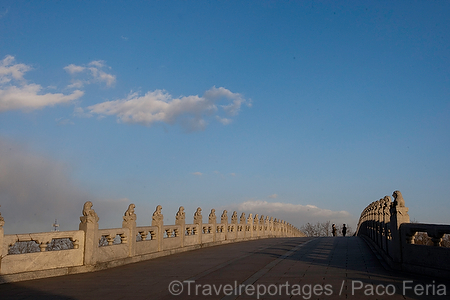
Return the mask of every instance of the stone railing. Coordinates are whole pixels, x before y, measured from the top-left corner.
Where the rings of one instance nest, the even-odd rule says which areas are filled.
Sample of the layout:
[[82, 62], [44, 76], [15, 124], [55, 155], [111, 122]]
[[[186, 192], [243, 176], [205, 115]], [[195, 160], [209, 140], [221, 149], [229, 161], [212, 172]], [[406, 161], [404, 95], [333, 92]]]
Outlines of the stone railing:
[[[103, 269], [203, 247], [233, 242], [272, 237], [294, 237], [305, 236], [301, 231], [284, 221], [258, 215], [245, 217], [244, 212], [238, 221], [237, 213], [233, 211], [230, 224], [225, 210], [220, 218], [220, 223], [216, 222], [215, 209], [211, 210], [208, 223], [203, 223], [200, 207], [195, 211], [193, 224], [186, 224], [184, 208], [180, 207], [176, 215], [175, 225], [163, 225], [162, 207], [158, 205], [152, 217], [152, 226], [136, 226], [135, 204], [130, 204], [123, 217], [122, 228], [102, 229], [97, 228], [99, 218], [93, 208], [93, 204], [89, 201], [84, 204], [78, 231], [70, 231], [37, 233], [10, 235], [4, 235], [3, 227], [5, 223], [0, 213], [0, 283], [17, 281], [93, 271]], [[37, 252], [21, 251], [26, 253], [14, 254], [8, 251], [18, 243], [31, 242]], [[49, 247], [62, 239], [71, 245], [64, 247]]]
[[[395, 269], [424, 274], [438, 277], [450, 277], [450, 248], [440, 247], [441, 242], [444, 234], [450, 234], [450, 225], [425, 224], [421, 223], [410, 223], [407, 207], [400, 191], [393, 192], [394, 201], [388, 196], [373, 202], [363, 210], [360, 217], [356, 234], [366, 238], [378, 251], [389, 265]], [[433, 242], [434, 246], [420, 245], [414, 244], [414, 236], [419, 232], [426, 232]]]

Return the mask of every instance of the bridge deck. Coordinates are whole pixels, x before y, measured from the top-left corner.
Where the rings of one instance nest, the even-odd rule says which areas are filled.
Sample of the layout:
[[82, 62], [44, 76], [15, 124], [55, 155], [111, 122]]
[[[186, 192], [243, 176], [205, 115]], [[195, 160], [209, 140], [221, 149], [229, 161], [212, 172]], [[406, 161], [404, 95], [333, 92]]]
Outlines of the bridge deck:
[[[441, 280], [396, 272], [386, 269], [363, 240], [357, 237], [335, 238], [293, 238], [265, 239], [206, 248], [96, 272], [43, 279], [0, 285], [0, 299], [166, 299], [256, 299], [260, 292], [259, 299], [448, 299], [449, 296], [430, 296], [431, 292], [436, 294], [450, 287], [448, 283]], [[403, 280], [411, 280], [407, 287], [429, 284], [428, 295], [419, 296], [410, 289], [403, 293]], [[175, 280], [184, 282], [182, 295], [176, 296], [169, 294], [169, 284]], [[391, 294], [395, 289], [395, 295], [376, 296], [382, 292]], [[366, 296], [365, 293], [370, 293], [372, 288], [374, 296]], [[172, 288], [181, 288], [175, 284]], [[236, 295], [229, 295], [233, 291]]]

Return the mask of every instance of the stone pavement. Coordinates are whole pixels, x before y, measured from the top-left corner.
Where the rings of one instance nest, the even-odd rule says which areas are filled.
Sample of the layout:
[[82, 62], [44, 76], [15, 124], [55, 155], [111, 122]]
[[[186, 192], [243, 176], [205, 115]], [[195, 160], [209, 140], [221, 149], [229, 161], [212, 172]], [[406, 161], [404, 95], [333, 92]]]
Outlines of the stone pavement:
[[[449, 293], [450, 283], [442, 279], [421, 277], [421, 276], [397, 272], [387, 269], [366, 243], [359, 237], [331, 237], [327, 238], [290, 238], [264, 239], [205, 248], [96, 272], [72, 275], [0, 285], [0, 299], [160, 299], [329, 299], [450, 299]], [[169, 293], [169, 288], [180, 294], [176, 296]], [[428, 296], [424, 293], [428, 283]]]

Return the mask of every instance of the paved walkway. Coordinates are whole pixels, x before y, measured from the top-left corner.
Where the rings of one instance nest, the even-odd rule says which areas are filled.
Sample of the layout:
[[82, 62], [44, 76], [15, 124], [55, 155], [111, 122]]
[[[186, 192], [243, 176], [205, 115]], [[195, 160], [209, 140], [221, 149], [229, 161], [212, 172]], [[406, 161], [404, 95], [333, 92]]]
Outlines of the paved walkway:
[[[80, 274], [0, 285], [0, 299], [134, 299], [310, 299], [450, 299], [450, 285], [448, 281], [395, 272], [385, 268], [364, 241], [357, 237], [324, 238], [291, 238], [267, 239], [230, 244], [196, 250], [92, 273]], [[428, 283], [428, 295], [415, 295]], [[408, 287], [417, 288], [416, 293], [411, 289], [402, 290], [404, 284]], [[445, 288], [446, 296], [435, 296], [440, 292]], [[176, 296], [168, 292], [170, 288], [181, 295]]]

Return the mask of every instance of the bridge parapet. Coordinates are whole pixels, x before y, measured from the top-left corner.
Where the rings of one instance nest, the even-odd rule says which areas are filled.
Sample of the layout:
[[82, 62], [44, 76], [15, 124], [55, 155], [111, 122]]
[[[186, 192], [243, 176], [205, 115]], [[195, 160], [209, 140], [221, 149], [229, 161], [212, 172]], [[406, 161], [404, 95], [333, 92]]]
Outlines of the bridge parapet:
[[[390, 266], [396, 269], [419, 273], [437, 277], [450, 277], [450, 248], [441, 247], [442, 237], [446, 234], [450, 234], [450, 225], [411, 223], [407, 207], [400, 191], [394, 191], [393, 196], [395, 201], [391, 201], [391, 197], [387, 196], [368, 205], [361, 214], [358, 224], [356, 234], [369, 240]], [[414, 244], [414, 237], [419, 232], [426, 232], [433, 242], [434, 246], [420, 245]]]
[[[212, 210], [207, 223], [203, 223], [201, 208], [197, 208], [193, 220], [193, 224], [186, 224], [184, 208], [180, 207], [176, 215], [175, 225], [163, 224], [162, 206], [158, 205], [152, 216], [152, 226], [136, 226], [135, 204], [130, 204], [123, 217], [122, 228], [113, 228], [99, 229], [98, 222], [99, 218], [93, 207], [92, 201], [84, 203], [79, 229], [75, 231], [68, 231], [4, 235], [3, 230], [4, 220], [0, 213], [0, 283], [17, 281], [93, 271], [176, 253], [219, 244], [263, 238], [305, 236], [301, 231], [285, 221], [273, 221], [269, 217], [258, 219], [258, 215], [249, 214], [247, 220], [243, 212], [238, 225], [237, 212], [233, 212], [230, 224], [226, 210], [221, 215], [220, 223], [216, 223], [215, 209]], [[13, 254], [8, 250], [18, 242], [32, 242], [38, 252]], [[69, 247], [59, 247], [48, 248], [52, 241], [64, 238], [72, 243]]]

